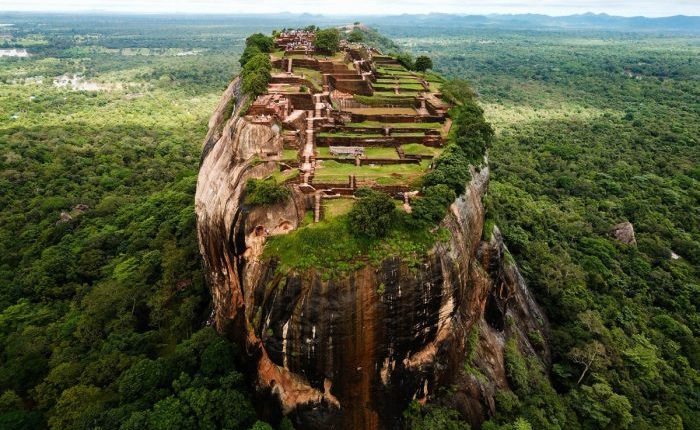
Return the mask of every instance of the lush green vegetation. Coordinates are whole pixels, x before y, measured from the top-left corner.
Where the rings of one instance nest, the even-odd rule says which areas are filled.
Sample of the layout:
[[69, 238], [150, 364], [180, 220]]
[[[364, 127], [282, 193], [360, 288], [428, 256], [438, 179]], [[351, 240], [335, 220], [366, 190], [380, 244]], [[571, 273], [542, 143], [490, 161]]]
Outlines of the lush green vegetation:
[[294, 72], [295, 74], [303, 76], [308, 80], [315, 86], [317, 90], [322, 89], [323, 85], [323, 77], [322, 73], [316, 70], [298, 67], [294, 67]]
[[401, 66], [407, 70], [413, 70], [414, 66], [414, 58], [409, 52], [403, 51], [393, 56]]
[[[399, 159], [399, 157], [396, 148], [392, 147], [366, 147], [364, 150], [364, 155], [367, 160], [378, 159]], [[349, 158], [346, 156], [336, 156], [330, 153], [330, 147], [317, 147], [316, 150], [319, 157], [328, 158]], [[423, 146], [422, 144], [417, 146]]]
[[274, 41], [272, 37], [264, 35], [259, 32], [250, 36], [246, 40], [246, 47], [241, 55], [239, 62], [242, 68], [240, 75], [242, 82], [242, 86], [243, 92], [253, 98], [258, 96], [267, 92], [268, 86], [271, 79], [271, 75], [272, 67], [269, 55], [274, 49]]
[[399, 159], [398, 153], [395, 147], [366, 147], [364, 153], [365, 157], [369, 160], [376, 159]]
[[[66, 22], [67, 17], [31, 18], [10, 19], [16, 24], [3, 43], [22, 46], [32, 39], [43, 42], [30, 46], [31, 59], [2, 59], [0, 68], [0, 198], [0, 429], [163, 429], [251, 428], [257, 422], [248, 382], [240, 372], [237, 348], [205, 325], [210, 313], [210, 298], [201, 272], [192, 202], [205, 125], [224, 87], [236, 72], [244, 38], [252, 29], [225, 30], [213, 23], [158, 23], [140, 18], [101, 18]], [[100, 91], [76, 91], [51, 85], [55, 76], [77, 73], [103, 86]]]
[[369, 164], [360, 166], [348, 163], [343, 163], [333, 160], [324, 160], [316, 170], [314, 178], [316, 182], [323, 183], [347, 183], [350, 175], [355, 175], [358, 181], [373, 181], [381, 185], [409, 185], [419, 180], [425, 173], [428, 168], [430, 163], [425, 160], [418, 164], [407, 164], [373, 165]]
[[367, 237], [376, 239], [385, 237], [392, 225], [394, 221], [396, 206], [391, 197], [384, 193], [376, 192], [370, 189], [359, 189], [356, 194], [360, 198], [351, 209], [348, 216], [348, 220], [351, 228], [356, 232]]
[[[470, 425], [461, 420], [458, 412], [451, 408], [432, 404], [422, 408], [418, 402], [414, 400], [410, 404], [408, 409], [404, 412], [403, 417], [405, 422], [404, 427], [407, 430], [470, 430]], [[514, 429], [517, 430], [532, 430], [530, 429]]]
[[315, 41], [316, 49], [325, 54], [333, 54], [339, 51], [339, 47], [341, 38], [339, 29], [333, 28], [328, 28], [330, 29], [319, 30], [316, 34], [316, 39]]
[[399, 94], [398, 95], [393, 92], [381, 92], [377, 91], [371, 96], [365, 96], [357, 94], [353, 95], [353, 99], [362, 104], [367, 106], [374, 107], [395, 106], [407, 108], [413, 107], [415, 100], [415, 95]]
[[267, 92], [268, 85], [271, 78], [271, 66], [269, 56], [261, 53], [254, 56], [247, 62], [241, 73], [242, 83], [242, 88], [244, 92], [254, 98]]
[[245, 203], [249, 205], [258, 206], [268, 206], [280, 203], [286, 201], [290, 194], [289, 189], [282, 184], [278, 184], [275, 178], [263, 180], [249, 179], [246, 183], [246, 192]]
[[354, 40], [359, 41], [367, 45], [375, 47], [379, 49], [383, 52], [395, 52], [399, 50], [398, 46], [394, 41], [372, 28], [364, 26], [356, 26], [347, 37], [350, 42], [352, 38], [362, 40]]
[[350, 198], [337, 198], [333, 199], [324, 199], [322, 203], [323, 207], [323, 215], [324, 219], [331, 219], [348, 213], [351, 209], [354, 204], [354, 199]]
[[408, 144], [400, 145], [406, 155], [419, 155], [438, 156], [442, 153], [443, 149], [439, 148], [430, 147], [420, 144], [412, 143], [414, 144]]
[[433, 63], [431, 58], [427, 56], [423, 55], [416, 57], [416, 59], [414, 65], [414, 69], [417, 71], [421, 72], [425, 72], [428, 70], [433, 68]]
[[[700, 178], [697, 161], [700, 157], [700, 112], [698, 108], [700, 47], [695, 37], [605, 32], [554, 32], [478, 30], [452, 28], [421, 30], [393, 26], [386, 30], [402, 44], [410, 45], [416, 55], [429, 52], [439, 72], [468, 79], [478, 91], [487, 119], [494, 124], [496, 133], [490, 152], [492, 175], [487, 215], [503, 230], [508, 246], [553, 326], [550, 338], [554, 364], [548, 381], [531, 358], [509, 352], [509, 377], [516, 391], [497, 394], [498, 414], [487, 429], [510, 429], [526, 420], [536, 429], [698, 429], [698, 367], [700, 363], [698, 303], [700, 239]], [[610, 227], [627, 219], [635, 225], [638, 246], [623, 245], [609, 236]], [[459, 93], [464, 87], [447, 87], [445, 93]]]
[[431, 249], [437, 241], [445, 241], [449, 239], [449, 232], [441, 229], [437, 231], [428, 227], [417, 228], [410, 218], [404, 212], [397, 210], [394, 215], [395, 219], [385, 237], [378, 239], [369, 237], [354, 230], [351, 226], [347, 215], [338, 215], [322, 222], [309, 225], [284, 236], [274, 236], [268, 239], [265, 249], [265, 255], [277, 258], [284, 269], [316, 270], [326, 279], [336, 276], [340, 276], [369, 264], [377, 264], [388, 257], [399, 257], [411, 265], [418, 265], [427, 251]]
[[440, 222], [444, 219], [448, 206], [453, 203], [457, 195], [454, 190], [447, 185], [443, 184], [437, 184], [428, 186], [424, 188], [422, 197], [413, 202], [412, 206], [413, 210], [411, 216], [413, 222], [419, 225], [427, 225], [431, 226]]

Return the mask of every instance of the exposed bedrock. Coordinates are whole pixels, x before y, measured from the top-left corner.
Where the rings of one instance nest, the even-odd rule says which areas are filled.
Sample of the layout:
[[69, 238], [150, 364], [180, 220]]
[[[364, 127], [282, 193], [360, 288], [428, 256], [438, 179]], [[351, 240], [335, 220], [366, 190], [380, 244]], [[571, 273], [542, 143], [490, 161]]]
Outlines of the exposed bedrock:
[[[439, 387], [456, 385], [455, 405], [476, 427], [493, 412], [495, 390], [509, 387], [502, 357], [506, 338], [515, 336], [522, 351], [539, 356], [545, 364], [549, 358], [545, 345], [531, 346], [527, 334], [546, 331], [545, 319], [532, 299], [519, 272], [508, 257], [497, 228], [489, 241], [483, 241], [484, 210], [482, 199], [488, 188], [489, 167], [474, 170], [466, 191], [452, 205], [442, 225], [452, 233], [449, 242], [436, 245], [418, 264], [411, 267], [395, 258], [388, 258], [376, 267], [367, 266], [344, 277], [327, 280], [315, 271], [291, 272], [280, 269], [275, 260], [261, 257], [265, 239], [255, 234], [262, 228], [274, 236], [296, 228], [310, 202], [296, 190], [287, 202], [270, 208], [246, 208], [242, 203], [245, 180], [267, 176], [277, 168], [275, 162], [267, 162], [259, 155], [279, 151], [283, 143], [280, 131], [273, 126], [251, 124], [235, 113], [244, 101], [238, 100], [231, 119], [219, 113], [236, 94], [237, 82], [228, 89], [210, 124], [197, 186], [196, 203], [199, 240], [213, 298], [216, 329], [238, 342], [246, 353], [259, 390], [273, 398], [301, 429], [398, 429], [402, 411], [413, 398], [423, 402], [434, 396]], [[474, 362], [486, 378], [476, 378], [464, 373], [470, 334], [478, 327], [479, 335]]]

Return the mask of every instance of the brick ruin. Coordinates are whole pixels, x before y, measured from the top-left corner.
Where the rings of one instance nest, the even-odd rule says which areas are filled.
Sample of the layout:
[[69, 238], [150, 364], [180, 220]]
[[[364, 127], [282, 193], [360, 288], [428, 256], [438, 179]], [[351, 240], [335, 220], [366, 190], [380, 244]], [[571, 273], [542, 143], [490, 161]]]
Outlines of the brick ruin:
[[[284, 182], [297, 187], [315, 202], [315, 221], [322, 219], [321, 201], [342, 196], [351, 197], [358, 187], [368, 187], [388, 193], [407, 204], [403, 205], [410, 211], [409, 197], [417, 194], [410, 182], [382, 181], [381, 177], [346, 174], [341, 177], [332, 175], [332, 169], [323, 167], [330, 162], [377, 167], [380, 176], [383, 166], [429, 163], [437, 152], [407, 154], [402, 145], [440, 150], [452, 124], [446, 115], [450, 105], [443, 101], [438, 88], [420, 75], [407, 71], [394, 59], [371, 47], [341, 41], [340, 52], [330, 57], [316, 53], [314, 32], [292, 29], [279, 34], [275, 39], [276, 51], [271, 54], [272, 76], [267, 93], [254, 100], [245, 116], [250, 122], [281, 127], [285, 152], [277, 154], [261, 154], [266, 160], [278, 160]], [[375, 148], [384, 148], [380, 155], [371, 153]]]

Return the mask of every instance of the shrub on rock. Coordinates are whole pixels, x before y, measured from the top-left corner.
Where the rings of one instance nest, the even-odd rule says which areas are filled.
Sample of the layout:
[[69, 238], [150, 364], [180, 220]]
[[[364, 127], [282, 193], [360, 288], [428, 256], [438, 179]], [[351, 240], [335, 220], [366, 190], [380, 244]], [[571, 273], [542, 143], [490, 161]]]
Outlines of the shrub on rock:
[[366, 195], [354, 204], [349, 214], [349, 220], [351, 228], [355, 231], [370, 238], [380, 238], [386, 236], [394, 220], [395, 205], [391, 197], [383, 193], [371, 191], [362, 194]]
[[412, 205], [412, 210], [411, 214], [414, 220], [419, 223], [432, 224], [439, 223], [444, 217], [446, 212], [446, 208], [455, 200], [456, 196], [455, 192], [449, 187], [443, 184], [428, 187], [425, 191], [423, 197], [416, 200]]
[[290, 192], [288, 188], [283, 185], [277, 183], [274, 179], [264, 180], [249, 179], [246, 184], [246, 189], [247, 195], [244, 202], [249, 205], [260, 206], [269, 206], [284, 202], [289, 196]]

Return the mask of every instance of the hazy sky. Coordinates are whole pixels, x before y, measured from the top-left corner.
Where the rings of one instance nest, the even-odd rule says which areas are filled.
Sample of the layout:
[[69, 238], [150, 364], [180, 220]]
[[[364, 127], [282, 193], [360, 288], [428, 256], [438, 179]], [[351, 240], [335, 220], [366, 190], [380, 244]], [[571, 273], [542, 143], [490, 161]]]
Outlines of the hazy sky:
[[643, 15], [648, 16], [666, 16], [679, 14], [692, 15], [700, 15], [700, 0], [471, 0], [429, 0], [425, 1], [405, 0], [401, 1], [357, 0], [329, 0], [323, 1], [309, 0], [116, 0], [0, 0], [0, 11], [73, 11], [96, 10], [125, 12], [238, 13], [293, 12], [309, 12], [330, 15], [355, 15], [445, 12], [469, 14], [500, 13], [542, 13], [552, 15], [561, 15], [590, 12], [629, 16]]

